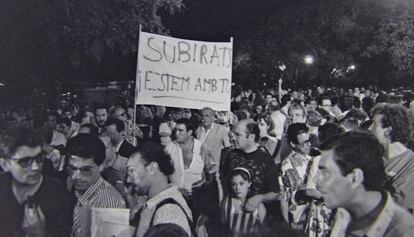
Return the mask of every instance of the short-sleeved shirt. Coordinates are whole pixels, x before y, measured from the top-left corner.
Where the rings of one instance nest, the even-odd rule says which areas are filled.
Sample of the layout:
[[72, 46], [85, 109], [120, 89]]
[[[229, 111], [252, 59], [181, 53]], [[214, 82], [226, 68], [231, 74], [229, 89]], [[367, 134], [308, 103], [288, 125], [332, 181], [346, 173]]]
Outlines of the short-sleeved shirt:
[[262, 194], [270, 192], [279, 192], [279, 186], [277, 176], [277, 172], [275, 164], [269, 153], [261, 148], [259, 148], [253, 152], [249, 153], [246, 153], [239, 149], [235, 149], [225, 148], [222, 152], [221, 159], [222, 163], [220, 166], [220, 174], [225, 195], [229, 194], [230, 186], [229, 188], [230, 180], [230, 176], [233, 169], [239, 167], [243, 167], [249, 170], [252, 177], [252, 185], [254, 190], [254, 194]]

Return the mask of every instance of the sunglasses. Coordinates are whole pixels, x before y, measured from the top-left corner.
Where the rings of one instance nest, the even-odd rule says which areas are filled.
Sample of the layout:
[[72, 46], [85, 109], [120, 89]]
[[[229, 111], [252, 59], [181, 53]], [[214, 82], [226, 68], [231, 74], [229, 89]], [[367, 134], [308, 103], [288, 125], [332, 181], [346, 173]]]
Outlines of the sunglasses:
[[43, 164], [45, 158], [45, 154], [43, 153], [41, 153], [35, 157], [24, 157], [19, 159], [13, 158], [10, 159], [17, 161], [16, 162], [23, 168], [27, 168], [32, 166], [34, 160], [36, 160], [37, 164]]

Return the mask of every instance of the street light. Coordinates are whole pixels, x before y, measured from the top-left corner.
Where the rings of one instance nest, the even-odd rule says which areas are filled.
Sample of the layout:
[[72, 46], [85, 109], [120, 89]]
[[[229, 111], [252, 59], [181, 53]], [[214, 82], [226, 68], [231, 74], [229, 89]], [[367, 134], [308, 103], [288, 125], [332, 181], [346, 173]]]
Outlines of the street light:
[[348, 66], [347, 71], [352, 71], [356, 69], [356, 66], [354, 64], [350, 64], [352, 65]]
[[0, 82], [0, 86], [5, 86], [5, 84]]
[[304, 63], [309, 65], [312, 64], [313, 64], [314, 60], [313, 56], [309, 55], [306, 55], [304, 58]]
[[282, 65], [281, 63], [278, 67], [282, 72], [286, 69], [286, 65], [282, 63]]

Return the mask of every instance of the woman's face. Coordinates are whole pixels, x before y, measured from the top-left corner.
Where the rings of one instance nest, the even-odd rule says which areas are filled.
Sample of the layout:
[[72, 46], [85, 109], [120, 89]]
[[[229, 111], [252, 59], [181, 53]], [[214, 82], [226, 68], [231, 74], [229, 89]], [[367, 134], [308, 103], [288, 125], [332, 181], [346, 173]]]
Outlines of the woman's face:
[[239, 174], [234, 176], [233, 176], [231, 180], [231, 185], [233, 192], [234, 195], [238, 198], [246, 198], [249, 189], [251, 185], [251, 182], [245, 179]]
[[264, 119], [260, 119], [258, 126], [259, 126], [260, 134], [262, 136], [267, 134], [269, 129], [269, 126]]

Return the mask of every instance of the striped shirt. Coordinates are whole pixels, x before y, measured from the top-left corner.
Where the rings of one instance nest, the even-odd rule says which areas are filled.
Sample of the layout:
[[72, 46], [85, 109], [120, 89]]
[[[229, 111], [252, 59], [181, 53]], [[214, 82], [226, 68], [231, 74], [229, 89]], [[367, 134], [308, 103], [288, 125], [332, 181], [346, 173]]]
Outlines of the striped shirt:
[[124, 197], [125, 195], [125, 191], [124, 191], [126, 176], [127, 178], [127, 166], [128, 158], [122, 156], [118, 154], [115, 160], [115, 162], [111, 165], [113, 166], [108, 167], [103, 171], [102, 176], [104, 179], [117, 189], [117, 191], [121, 193]]
[[91, 237], [91, 221], [92, 209], [93, 207], [106, 208], [125, 208], [126, 206], [124, 199], [118, 191], [101, 177], [100, 177], [96, 183], [87, 189], [85, 193], [84, 193], [78, 197], [77, 202], [74, 209], [74, 224], [72, 228], [72, 237]]
[[254, 212], [248, 212], [240, 210], [241, 211], [237, 211], [235, 207], [233, 197], [227, 196], [224, 200], [221, 207], [222, 217], [224, 221], [225, 227], [227, 229], [227, 233], [229, 233], [233, 236], [242, 236], [246, 235], [250, 236], [250, 235], [259, 233], [260, 224], [260, 220], [257, 208]]

